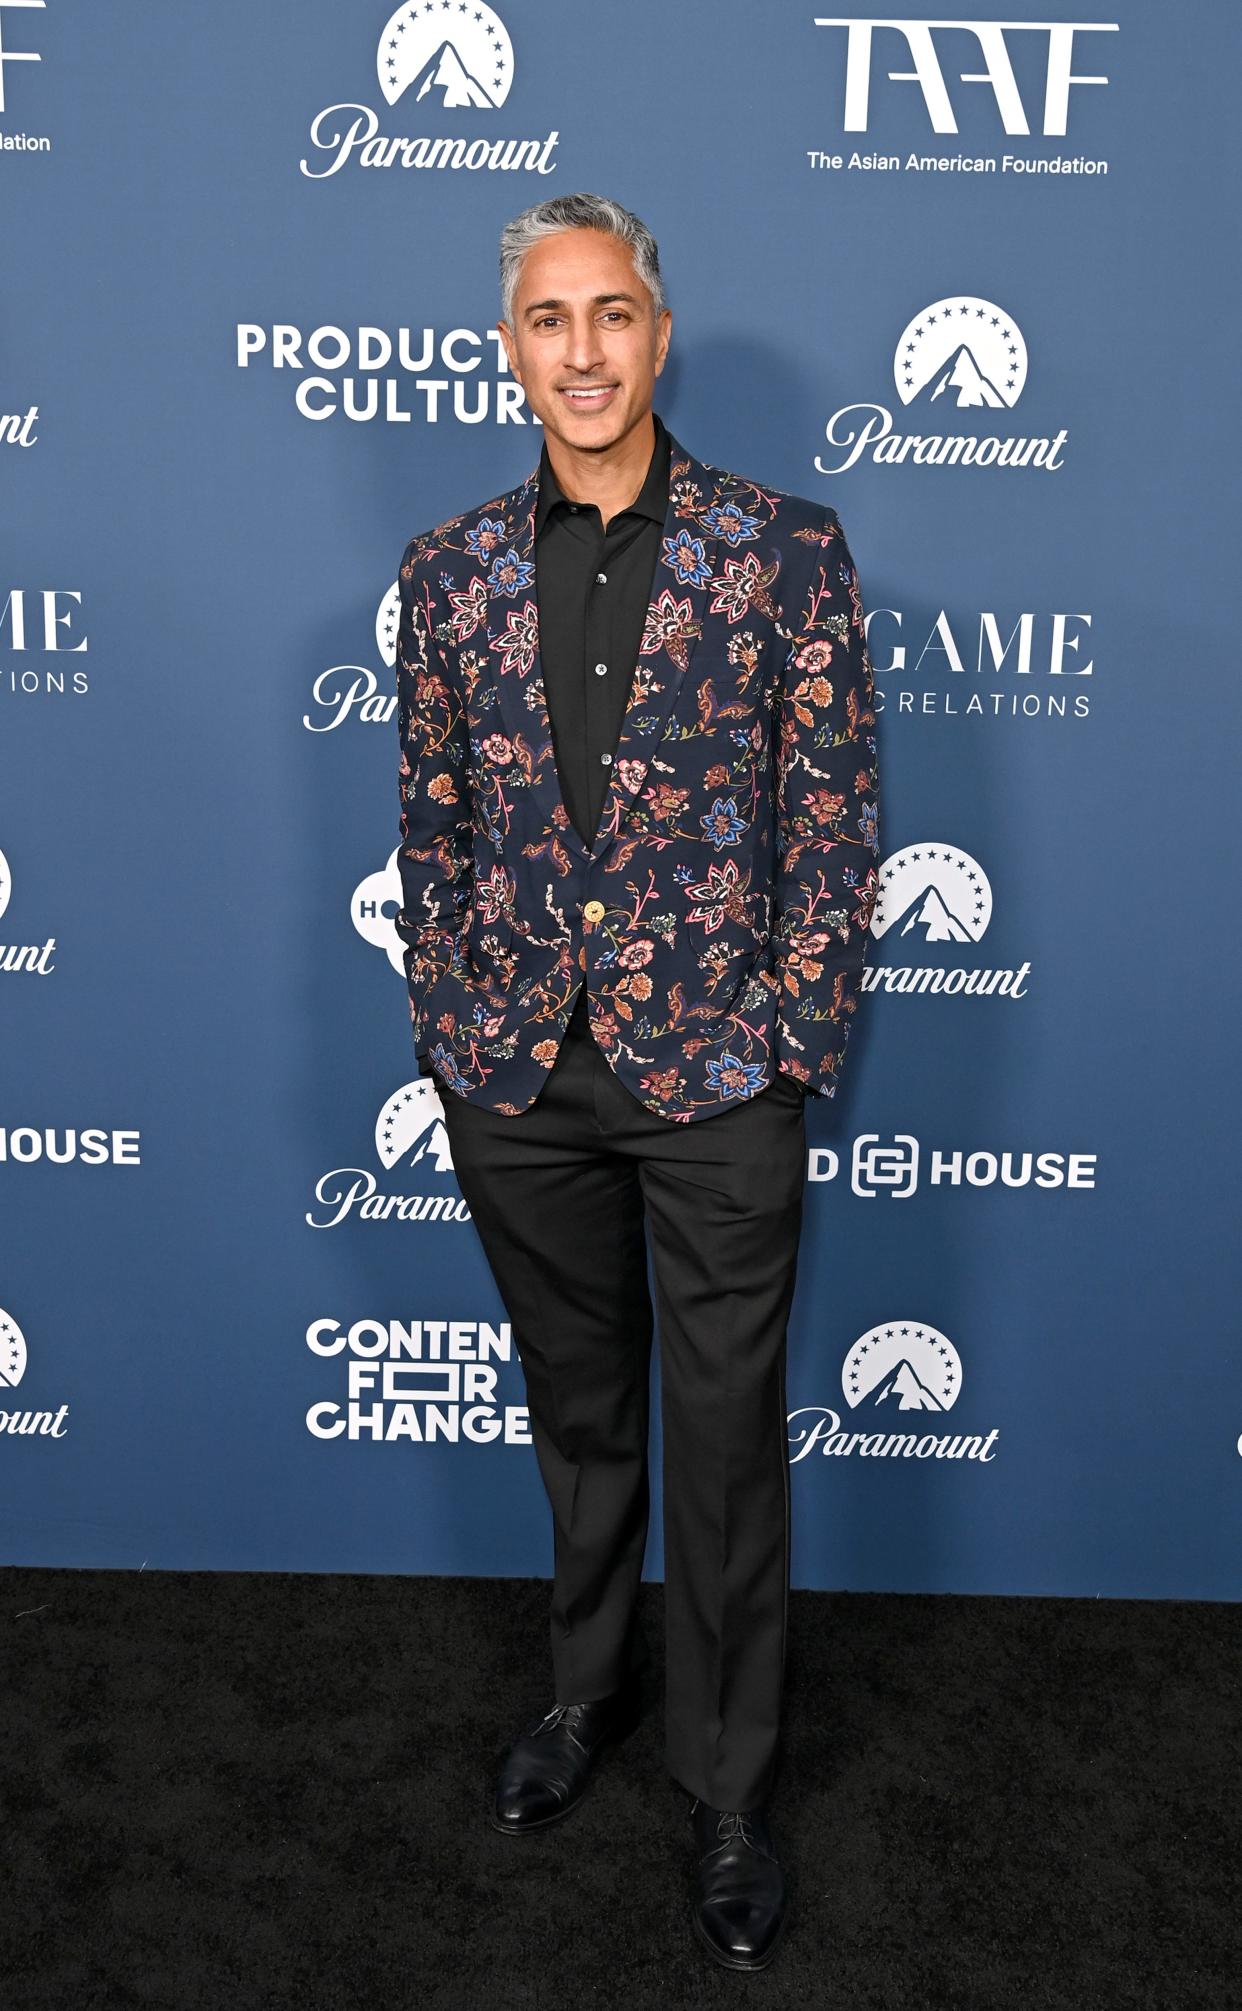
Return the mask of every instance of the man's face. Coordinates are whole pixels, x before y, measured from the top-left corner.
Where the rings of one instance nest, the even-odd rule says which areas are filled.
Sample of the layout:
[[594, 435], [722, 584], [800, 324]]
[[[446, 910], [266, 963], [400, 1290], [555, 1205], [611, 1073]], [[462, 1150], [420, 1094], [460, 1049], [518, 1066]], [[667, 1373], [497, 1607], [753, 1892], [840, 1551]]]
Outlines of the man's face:
[[650, 293], [636, 273], [630, 248], [609, 234], [584, 228], [561, 231], [539, 241], [523, 256], [513, 304], [513, 324], [497, 323], [512, 369], [546, 432], [578, 451], [602, 451], [622, 439], [651, 409], [655, 377], [662, 371], [673, 319], [667, 308], [656, 318]]

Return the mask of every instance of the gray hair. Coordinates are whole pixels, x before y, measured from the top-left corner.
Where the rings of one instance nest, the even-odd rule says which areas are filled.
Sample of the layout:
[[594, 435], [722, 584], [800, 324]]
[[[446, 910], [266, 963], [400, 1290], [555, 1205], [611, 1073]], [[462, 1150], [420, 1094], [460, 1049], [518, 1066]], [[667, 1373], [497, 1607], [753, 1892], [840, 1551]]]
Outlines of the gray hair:
[[503, 317], [512, 327], [514, 302], [522, 258], [539, 239], [567, 229], [592, 228], [611, 235], [631, 247], [636, 271], [652, 297], [654, 314], [658, 316], [667, 306], [659, 264], [658, 248], [652, 232], [637, 216], [612, 199], [585, 192], [553, 196], [524, 210], [504, 226], [500, 239], [500, 287]]

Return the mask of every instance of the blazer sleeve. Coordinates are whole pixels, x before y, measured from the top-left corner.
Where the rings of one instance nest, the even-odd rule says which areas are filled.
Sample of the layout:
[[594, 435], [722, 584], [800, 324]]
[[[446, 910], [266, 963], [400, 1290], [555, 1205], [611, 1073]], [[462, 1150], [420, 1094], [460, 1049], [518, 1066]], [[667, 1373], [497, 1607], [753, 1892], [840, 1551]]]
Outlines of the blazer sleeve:
[[869, 945], [869, 925], [878, 891], [878, 799], [873, 675], [865, 640], [863, 610], [856, 572], [838, 517], [830, 509], [812, 545], [811, 573], [802, 603], [794, 608], [781, 688], [777, 758], [776, 972], [780, 982], [776, 1036], [776, 1063], [810, 1094], [835, 1095]]
[[428, 991], [457, 958], [468, 926], [473, 893], [473, 846], [470, 796], [468, 723], [464, 700], [434, 639], [431, 584], [416, 553], [417, 539], [407, 546], [399, 572], [400, 613], [396, 657], [400, 816], [399, 868], [403, 898], [394, 924], [402, 941], [419, 1074], [430, 1074], [424, 1020]]

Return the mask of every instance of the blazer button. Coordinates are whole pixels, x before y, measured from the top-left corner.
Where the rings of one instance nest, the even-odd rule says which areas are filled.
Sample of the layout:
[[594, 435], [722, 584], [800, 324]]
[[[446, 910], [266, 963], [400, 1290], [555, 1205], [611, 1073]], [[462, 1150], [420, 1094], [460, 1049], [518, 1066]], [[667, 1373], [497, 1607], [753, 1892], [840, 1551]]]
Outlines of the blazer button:
[[603, 919], [605, 912], [605, 906], [601, 901], [593, 899], [585, 903], [583, 912], [584, 918], [593, 924]]

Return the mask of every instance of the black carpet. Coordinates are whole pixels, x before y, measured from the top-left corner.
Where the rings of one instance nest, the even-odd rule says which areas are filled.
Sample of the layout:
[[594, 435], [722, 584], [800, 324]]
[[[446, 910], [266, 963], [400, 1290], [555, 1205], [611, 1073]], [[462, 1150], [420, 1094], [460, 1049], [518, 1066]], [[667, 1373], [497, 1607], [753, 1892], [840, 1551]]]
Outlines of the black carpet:
[[519, 1721], [551, 1704], [543, 1581], [11, 1570], [0, 1572], [4, 1678], [0, 1975], [5, 2011], [164, 2006], [184, 2011], [425, 2007], [671, 2007], [746, 2003], [848, 2011], [1044, 2011], [1233, 2011], [1242, 2004], [1239, 1748], [1242, 1604], [795, 1594], [791, 1604], [785, 1754], [770, 1819], [792, 1881], [791, 1923], [772, 1968], [754, 1977], [721, 1971], [690, 1937], [688, 1801], [662, 1771], [662, 1588], [643, 1587], [643, 1624], [653, 1652], [648, 1714], [639, 1733], [603, 1761], [585, 1803], [563, 1823], [524, 1840], [494, 1835], [484, 1820], [494, 1766]]

